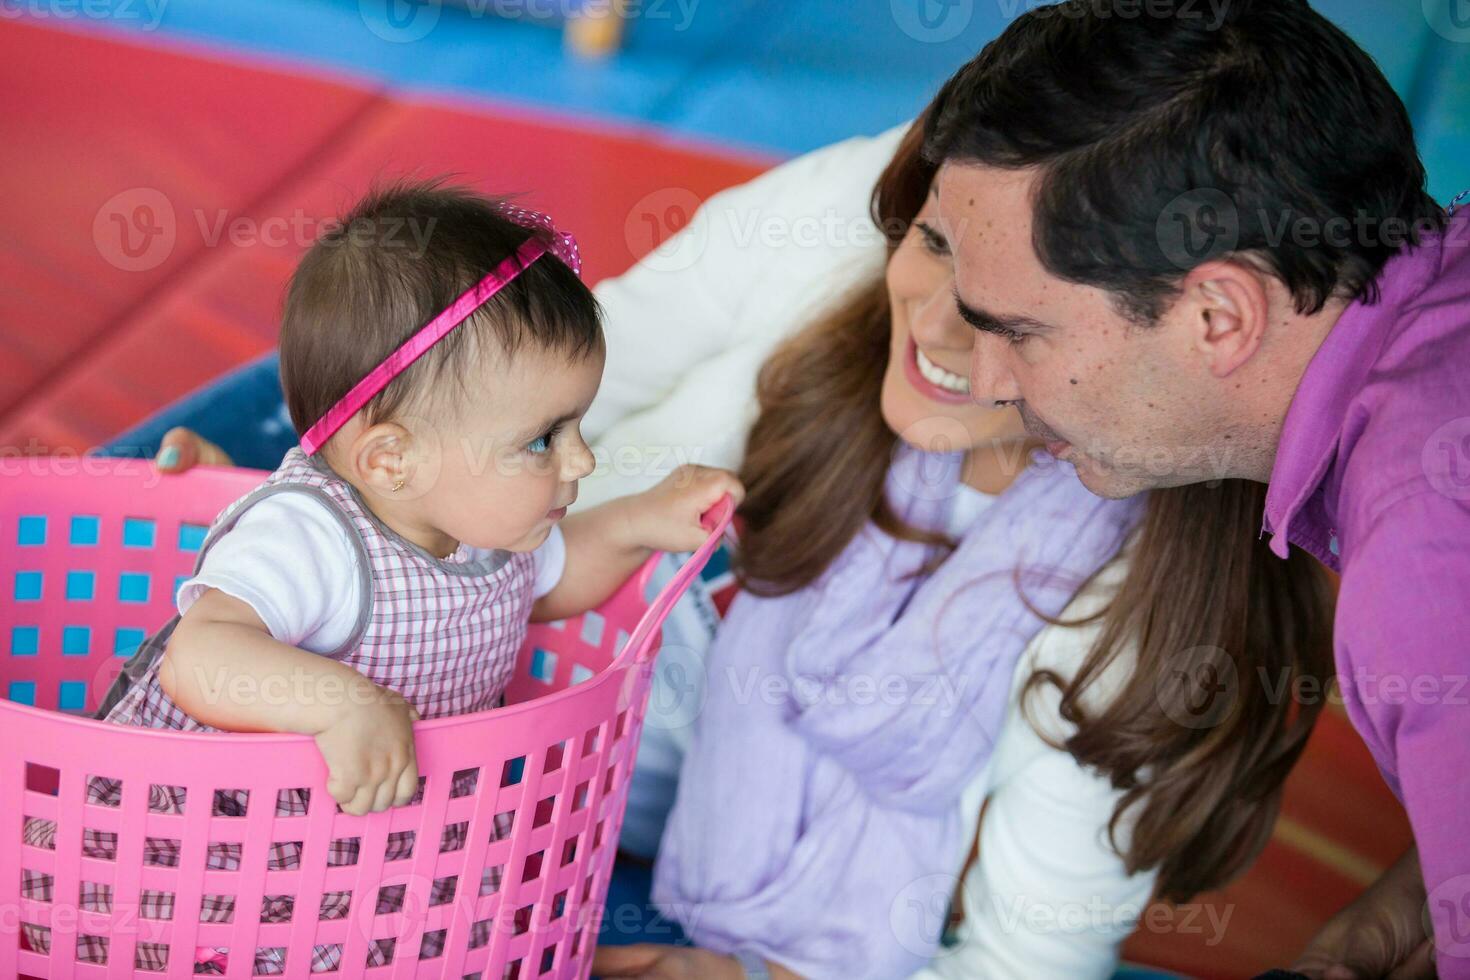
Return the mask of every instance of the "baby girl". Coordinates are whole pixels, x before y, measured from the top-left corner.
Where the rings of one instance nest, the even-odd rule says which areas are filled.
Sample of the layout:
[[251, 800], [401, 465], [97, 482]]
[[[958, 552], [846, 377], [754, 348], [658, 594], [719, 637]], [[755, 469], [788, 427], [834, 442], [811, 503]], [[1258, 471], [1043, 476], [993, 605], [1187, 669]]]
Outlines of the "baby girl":
[[[599, 386], [605, 355], [598, 304], [582, 281], [575, 243], [542, 216], [436, 183], [399, 185], [371, 194], [306, 254], [290, 283], [280, 340], [282, 387], [301, 441], [262, 485], [222, 512], [205, 540], [193, 575], [178, 590], [179, 616], [143, 645], [105, 707], [108, 721], [168, 729], [289, 732], [314, 736], [328, 770], [327, 790], [347, 814], [362, 814], [412, 802], [418, 789], [412, 722], [493, 708], [500, 702], [530, 621], [568, 618], [601, 604], [656, 550], [691, 551], [707, 538], [699, 517], [725, 495], [744, 496], [736, 477], [722, 470], [684, 466], [650, 491], [566, 517], [594, 457], [577, 429]], [[136, 966], [160, 970], [166, 949], [139, 943]], [[155, 785], [149, 807], [177, 813], [185, 801]], [[317, 947], [313, 971], [337, 969], [340, 947]], [[297, 866], [296, 844], [275, 844], [271, 867]], [[290, 918], [290, 898], [267, 896], [263, 918]], [[238, 849], [215, 844], [210, 866], [238, 867]], [[240, 812], [245, 802], [224, 791], [212, 802], [216, 813]], [[346, 899], [328, 894], [318, 914], [326, 918], [346, 914]], [[224, 954], [199, 950], [199, 972], [219, 972]], [[103, 802], [119, 793], [118, 785], [95, 779], [88, 795]], [[303, 813], [309, 801], [284, 792], [277, 813]], [[279, 959], [259, 950], [254, 972], [280, 973]], [[158, 841], [145, 860], [176, 865], [177, 856]], [[355, 862], [355, 844], [334, 842], [333, 862]], [[34, 844], [55, 831], [39, 819], [26, 828]], [[84, 845], [102, 855], [116, 845], [97, 834]], [[78, 950], [84, 960], [103, 961], [106, 945]], [[82, 896], [91, 907], [107, 907], [110, 894]], [[233, 910], [205, 908], [203, 918], [225, 920]], [[50, 882], [31, 881], [29, 891], [44, 898]], [[374, 945], [369, 965], [393, 955]], [[412, 847], [394, 834], [388, 851]]]

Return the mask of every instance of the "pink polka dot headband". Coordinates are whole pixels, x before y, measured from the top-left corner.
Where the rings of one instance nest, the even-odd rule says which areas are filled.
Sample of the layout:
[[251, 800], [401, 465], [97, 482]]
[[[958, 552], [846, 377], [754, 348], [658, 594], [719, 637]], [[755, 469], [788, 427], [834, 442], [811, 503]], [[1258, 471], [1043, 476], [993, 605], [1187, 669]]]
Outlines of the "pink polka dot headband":
[[496, 211], [521, 227], [546, 232], [548, 237], [534, 234], [479, 282], [417, 332], [356, 385], [301, 437], [300, 445], [305, 453], [313, 455], [353, 416], [412, 364], [463, 322], [481, 306], [549, 251], [580, 276], [582, 267], [576, 240], [569, 233], [558, 231], [545, 214], [502, 203]]

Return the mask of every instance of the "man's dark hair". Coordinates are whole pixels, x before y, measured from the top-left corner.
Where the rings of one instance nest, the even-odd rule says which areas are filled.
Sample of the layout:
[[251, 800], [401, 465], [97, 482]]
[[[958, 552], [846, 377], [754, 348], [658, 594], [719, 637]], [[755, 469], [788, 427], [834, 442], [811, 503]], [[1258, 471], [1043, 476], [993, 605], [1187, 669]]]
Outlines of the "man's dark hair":
[[1445, 212], [1429, 197], [1407, 110], [1369, 55], [1303, 0], [1229, 0], [1214, 12], [1194, 0], [1070, 0], [1026, 12], [943, 87], [927, 115], [925, 156], [936, 165], [949, 161], [1009, 169], [1040, 168], [1034, 204], [1033, 246], [1045, 268], [1062, 279], [1109, 290], [1125, 314], [1142, 323], [1155, 322], [1177, 295], [1177, 283], [1188, 270], [1222, 255], [1251, 255], [1290, 289], [1300, 313], [1317, 313], [1334, 295], [1377, 302], [1374, 280], [1393, 252], [1444, 226]]

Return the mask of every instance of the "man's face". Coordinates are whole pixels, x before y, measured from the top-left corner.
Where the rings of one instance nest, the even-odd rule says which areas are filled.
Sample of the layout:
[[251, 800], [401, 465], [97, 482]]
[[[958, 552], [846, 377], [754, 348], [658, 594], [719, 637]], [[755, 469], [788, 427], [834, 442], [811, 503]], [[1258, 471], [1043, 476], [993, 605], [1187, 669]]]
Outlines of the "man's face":
[[1106, 291], [1061, 280], [1044, 269], [1032, 245], [1032, 194], [1036, 171], [1013, 171], [949, 162], [940, 169], [938, 220], [955, 256], [955, 289], [962, 316], [978, 329], [970, 364], [971, 395], [979, 403], [1016, 402], [1030, 434], [1047, 442], [1051, 453], [1074, 464], [1085, 486], [1102, 497], [1123, 498], [1150, 488], [1199, 482], [1219, 476], [1218, 454], [1201, 434], [1208, 431], [1215, 383], [1197, 355], [1181, 312], [1165, 316], [1154, 326], [1139, 326], [1121, 314]]

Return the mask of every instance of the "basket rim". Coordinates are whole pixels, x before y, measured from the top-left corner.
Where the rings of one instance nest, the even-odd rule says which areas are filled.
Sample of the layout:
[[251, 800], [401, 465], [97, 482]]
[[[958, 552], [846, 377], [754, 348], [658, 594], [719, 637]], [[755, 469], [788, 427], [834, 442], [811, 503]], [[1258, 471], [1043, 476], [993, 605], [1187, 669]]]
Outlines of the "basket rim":
[[[314, 741], [313, 736], [292, 733], [248, 732], [203, 732], [116, 725], [101, 719], [33, 706], [0, 698], [0, 712], [55, 724], [75, 726], [97, 726], [111, 733], [126, 733], [128, 737], [168, 739], [175, 745], [180, 738], [207, 744], [297, 744]], [[415, 722], [414, 731], [430, 731], [478, 725], [490, 718], [506, 719], [589, 696], [606, 685], [623, 683], [630, 668], [651, 664], [651, 658], [640, 665], [630, 640], [604, 668], [581, 682], [516, 704]], [[271, 471], [244, 467], [203, 464], [191, 468], [186, 474], [161, 475], [151, 460], [96, 456], [89, 459], [115, 470], [127, 464], [143, 463], [164, 479], [193, 475], [244, 482], [248, 478], [265, 479]], [[654, 552], [613, 595], [635, 584], [642, 593], [665, 552]], [[60, 475], [22, 474], [16, 479], [42, 482]], [[139, 473], [109, 473], [107, 477], [126, 480], [138, 479]], [[650, 646], [655, 649], [661, 641], [661, 629], [650, 636]], [[577, 619], [573, 616], [565, 620], [531, 624], [544, 627]], [[645, 611], [654, 604], [644, 599]], [[65, 474], [63, 480], [82, 474]]]
[[[7, 713], [43, 720], [49, 723], [81, 727], [94, 726], [112, 733], [167, 740], [176, 745], [181, 738], [199, 743], [226, 744], [233, 742], [252, 745], [313, 743], [314, 736], [291, 733], [253, 732], [205, 732], [116, 724], [100, 719], [0, 699], [0, 714]], [[623, 684], [630, 670], [651, 666], [651, 661], [641, 662], [631, 656], [631, 642], [609, 665], [582, 682], [529, 700], [473, 712], [413, 722], [413, 731], [434, 732], [458, 727], [475, 726], [491, 719], [507, 719], [567, 702], [591, 697], [606, 686]]]

